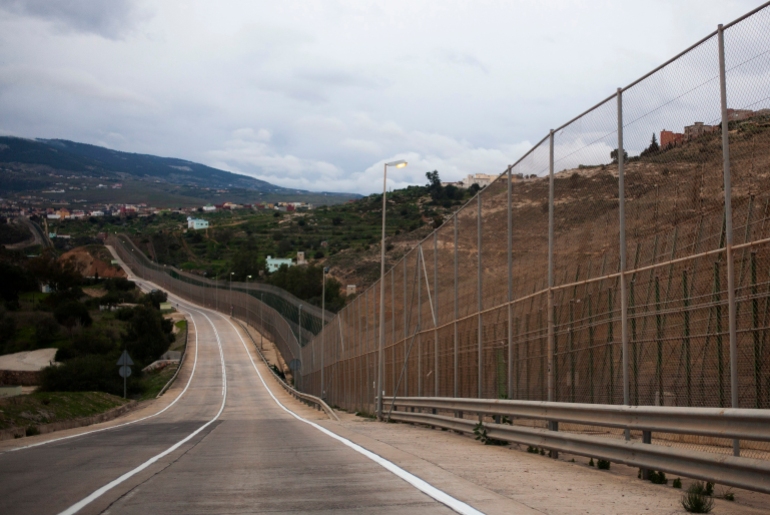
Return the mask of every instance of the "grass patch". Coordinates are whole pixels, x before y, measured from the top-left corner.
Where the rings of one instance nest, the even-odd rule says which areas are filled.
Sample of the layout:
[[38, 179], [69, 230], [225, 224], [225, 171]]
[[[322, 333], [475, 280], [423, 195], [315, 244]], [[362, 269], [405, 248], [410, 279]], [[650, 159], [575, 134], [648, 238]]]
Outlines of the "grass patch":
[[179, 365], [170, 365], [158, 370], [150, 372], [146, 372], [142, 378], [144, 392], [140, 398], [142, 400], [154, 399], [166, 384], [173, 376]]
[[36, 392], [29, 395], [0, 399], [0, 429], [6, 429], [14, 427], [34, 427], [37, 431], [37, 425], [79, 418], [99, 414], [127, 403], [122, 398], [100, 392]]
[[709, 513], [713, 508], [714, 503], [712, 498], [707, 493], [703, 483], [699, 482], [695, 482], [689, 487], [687, 491], [682, 497], [680, 502], [685, 510], [690, 513]]

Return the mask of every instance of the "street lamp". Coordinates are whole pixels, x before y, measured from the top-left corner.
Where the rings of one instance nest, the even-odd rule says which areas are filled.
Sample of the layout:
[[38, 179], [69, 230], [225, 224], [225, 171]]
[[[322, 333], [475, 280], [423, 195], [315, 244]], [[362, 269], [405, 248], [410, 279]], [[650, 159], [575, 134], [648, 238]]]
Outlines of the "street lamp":
[[380, 330], [378, 350], [377, 398], [377, 418], [382, 421], [383, 391], [383, 367], [385, 323], [384, 304], [384, 287], [386, 231], [386, 198], [387, 176], [387, 169], [389, 166], [399, 168], [407, 166], [406, 160], [398, 160], [384, 164], [383, 183], [382, 212], [381, 262], [380, 291]]

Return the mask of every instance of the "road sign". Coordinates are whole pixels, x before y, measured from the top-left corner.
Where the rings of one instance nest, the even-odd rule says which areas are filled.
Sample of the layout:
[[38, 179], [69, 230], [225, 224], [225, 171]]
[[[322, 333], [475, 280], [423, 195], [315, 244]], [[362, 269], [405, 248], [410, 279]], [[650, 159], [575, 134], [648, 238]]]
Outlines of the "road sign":
[[130, 367], [128, 366], [121, 366], [119, 370], [119, 372], [120, 376], [124, 378], [124, 379], [130, 376], [132, 372]]
[[130, 366], [134, 365], [134, 363], [131, 359], [126, 350], [124, 350], [119, 359], [117, 363], [118, 366]]

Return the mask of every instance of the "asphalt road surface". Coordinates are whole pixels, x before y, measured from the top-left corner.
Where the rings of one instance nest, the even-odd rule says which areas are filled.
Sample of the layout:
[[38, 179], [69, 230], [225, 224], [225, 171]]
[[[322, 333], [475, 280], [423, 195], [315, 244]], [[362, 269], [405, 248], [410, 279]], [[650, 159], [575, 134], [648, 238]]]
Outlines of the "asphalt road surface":
[[313, 423], [292, 414], [290, 405], [282, 407], [269, 391], [277, 386], [266, 378], [266, 369], [238, 327], [224, 316], [173, 298], [191, 321], [188, 354], [176, 382], [164, 396], [145, 409], [107, 424], [0, 443], [0, 514], [113, 513], [294, 513], [313, 512], [346, 513], [474, 513], [471, 508], [440, 491], [405, 476], [401, 470], [334, 436]]

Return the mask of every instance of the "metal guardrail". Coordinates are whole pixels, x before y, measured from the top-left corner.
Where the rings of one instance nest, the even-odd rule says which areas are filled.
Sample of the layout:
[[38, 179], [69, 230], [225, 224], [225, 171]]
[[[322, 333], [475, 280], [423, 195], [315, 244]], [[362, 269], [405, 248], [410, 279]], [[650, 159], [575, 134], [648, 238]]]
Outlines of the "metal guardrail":
[[430, 409], [513, 417], [636, 430], [763, 441], [770, 441], [770, 410], [641, 406], [607, 405], [527, 401], [451, 398], [398, 398], [395, 403], [395, 407]]
[[244, 323], [237, 319], [233, 318], [243, 329], [253, 343], [255, 349], [262, 360], [270, 371], [273, 376], [284, 389], [298, 400], [309, 405], [314, 404], [320, 410], [325, 411], [330, 418], [339, 422], [340, 420], [332, 408], [325, 403], [322, 399], [311, 395], [300, 392], [286, 382], [273, 370], [251, 334], [247, 329]]
[[[649, 470], [654, 470], [770, 494], [770, 462], [762, 460], [640, 442], [586, 435], [491, 422], [480, 422], [483, 416], [502, 416], [655, 432], [689, 434], [722, 438], [738, 438], [770, 442], [770, 410], [691, 408], [640, 407], [517, 401], [441, 398], [402, 398], [385, 402], [394, 408], [389, 417], [395, 421], [422, 424], [471, 434], [479, 422], [483, 424], [490, 438], [610, 461]], [[479, 421], [457, 417], [461, 413], [472, 413], [479, 415]], [[438, 415], [437, 410], [454, 412], [455, 416]], [[413, 411], [430, 409], [430, 413]], [[397, 409], [410, 409], [409, 413]]]

